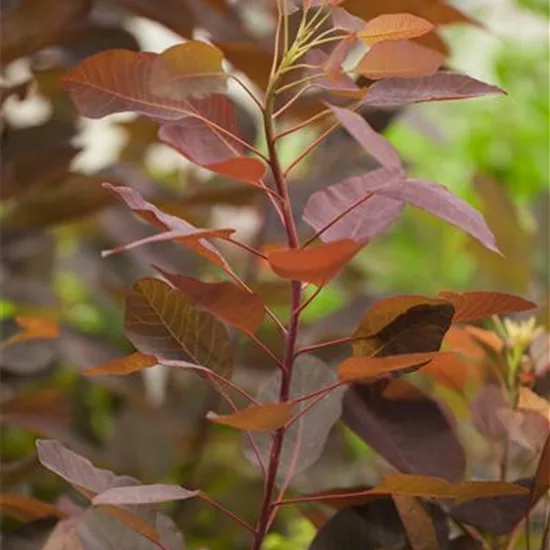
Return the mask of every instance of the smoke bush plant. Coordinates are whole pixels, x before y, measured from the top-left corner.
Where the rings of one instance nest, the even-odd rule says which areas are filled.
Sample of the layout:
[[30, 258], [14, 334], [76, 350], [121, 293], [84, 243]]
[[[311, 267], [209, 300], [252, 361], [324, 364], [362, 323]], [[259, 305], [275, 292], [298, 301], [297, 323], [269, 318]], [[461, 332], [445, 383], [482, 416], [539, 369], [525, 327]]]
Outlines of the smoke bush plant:
[[[464, 75], [440, 69], [446, 56], [433, 36], [434, 23], [421, 17], [389, 9], [389, 14], [372, 17], [366, 4], [333, 0], [277, 0], [278, 15], [271, 65], [254, 85], [244, 82], [235, 71], [226, 69], [225, 58], [239, 66], [233, 45], [190, 40], [158, 54], [118, 50], [103, 51], [84, 60], [65, 77], [65, 87], [83, 117], [98, 118], [121, 112], [136, 112], [160, 124], [159, 138], [197, 166], [260, 189], [285, 230], [287, 245], [267, 250], [235, 239], [233, 228], [200, 229], [145, 200], [135, 188], [105, 184], [115, 197], [160, 232], [104, 253], [108, 256], [152, 242], [173, 241], [203, 257], [228, 276], [221, 282], [207, 282], [158, 268], [159, 278], [139, 279], [126, 293], [125, 330], [137, 352], [88, 371], [87, 375], [122, 375], [157, 365], [192, 370], [209, 381], [231, 412], [210, 411], [209, 421], [243, 431], [244, 454], [263, 474], [264, 488], [255, 525], [249, 525], [200, 489], [168, 485], [141, 485], [136, 479], [102, 470], [53, 440], [38, 442], [39, 460], [91, 500], [92, 508], [60, 522], [50, 539], [51, 549], [68, 539], [85, 547], [182, 548], [183, 540], [167, 516], [156, 510], [156, 503], [194, 498], [218, 509], [250, 532], [250, 550], [260, 550], [281, 506], [323, 504], [338, 511], [331, 519], [325, 514], [310, 549], [397, 547], [450, 548], [449, 521], [462, 528], [461, 542], [486, 545], [484, 533], [514, 536], [530, 510], [548, 490], [548, 442], [544, 447], [535, 478], [509, 484], [505, 475], [495, 481], [465, 481], [465, 455], [451, 428], [447, 414], [402, 376], [419, 369], [436, 375], [456, 367], [457, 356], [439, 348], [451, 325], [534, 308], [534, 304], [519, 297], [495, 292], [441, 293], [436, 297], [401, 295], [379, 301], [366, 311], [355, 331], [344, 339], [300, 345], [300, 314], [358, 253], [368, 254], [368, 243], [389, 228], [407, 205], [422, 209], [461, 229], [497, 254], [497, 243], [480, 213], [437, 183], [409, 178], [396, 150], [361, 116], [365, 108], [392, 108], [412, 103], [473, 98], [503, 91]], [[350, 488], [288, 497], [293, 477], [318, 460], [332, 425], [341, 419], [396, 470], [376, 487]], [[337, 182], [309, 197], [302, 216], [311, 233], [300, 234], [288, 175], [336, 129], [342, 128], [376, 161], [376, 169]], [[288, 283], [291, 300], [287, 318], [279, 318], [251, 288], [250, 280], [227, 261], [212, 242], [220, 239], [243, 249]], [[227, 325], [240, 337], [252, 339], [279, 368], [254, 397], [232, 380], [233, 344]], [[227, 92], [230, 80], [242, 88], [256, 109], [267, 147], [261, 150], [241, 137], [233, 103]], [[278, 149], [287, 137], [310, 126], [318, 135], [292, 162], [283, 166]], [[318, 96], [323, 106], [310, 117], [293, 124], [289, 115], [304, 97]], [[280, 357], [256, 334], [263, 323], [272, 323], [285, 343]], [[351, 346], [350, 355], [333, 370], [315, 354], [320, 349]], [[508, 506], [506, 520], [485, 521], [488, 510]], [[467, 19], [445, 5], [443, 19]], [[360, 60], [348, 71], [350, 51]], [[305, 287], [317, 288], [305, 298]]]

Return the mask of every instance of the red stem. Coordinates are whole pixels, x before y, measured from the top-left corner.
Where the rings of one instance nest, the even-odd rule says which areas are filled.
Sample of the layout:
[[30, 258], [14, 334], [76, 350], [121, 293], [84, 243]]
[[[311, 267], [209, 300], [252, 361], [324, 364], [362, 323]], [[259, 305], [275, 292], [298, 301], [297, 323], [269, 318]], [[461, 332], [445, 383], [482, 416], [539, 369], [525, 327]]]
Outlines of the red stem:
[[[286, 181], [281, 167], [274, 140], [273, 114], [274, 94], [268, 89], [266, 93], [266, 104], [264, 112], [264, 125], [270, 164], [277, 190], [283, 199], [282, 204], [284, 223], [290, 248], [299, 248], [299, 241]], [[265, 482], [263, 499], [252, 545], [250, 550], [260, 550], [270, 524], [270, 519], [275, 509], [273, 502], [274, 492], [285, 432], [285, 428], [279, 428], [274, 435]], [[280, 401], [285, 402], [289, 401], [296, 341], [299, 322], [299, 310], [301, 299], [301, 281], [291, 281], [291, 312], [288, 330], [285, 341], [285, 347], [281, 374]], [[271, 85], [276, 86], [276, 78]]]
[[296, 351], [295, 356], [296, 357], [301, 354], [319, 350], [323, 348], [350, 342], [355, 339], [352, 337], [344, 337], [339, 339], [320, 343], [309, 346], [306, 346]]
[[233, 520], [238, 523], [249, 531], [253, 533], [254, 529], [250, 525], [212, 498], [207, 494], [200, 490], [198, 497], [202, 500], [210, 504], [214, 508], [218, 510], [225, 515]]

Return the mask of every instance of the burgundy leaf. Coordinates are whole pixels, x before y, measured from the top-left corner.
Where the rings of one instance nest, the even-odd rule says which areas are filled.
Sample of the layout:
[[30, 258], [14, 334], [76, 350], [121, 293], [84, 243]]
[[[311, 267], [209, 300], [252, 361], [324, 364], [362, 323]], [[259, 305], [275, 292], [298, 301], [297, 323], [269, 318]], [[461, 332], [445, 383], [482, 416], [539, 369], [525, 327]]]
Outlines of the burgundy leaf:
[[338, 120], [357, 142], [384, 167], [398, 173], [403, 173], [401, 160], [397, 151], [389, 141], [375, 131], [362, 116], [345, 108], [328, 105]]
[[385, 382], [380, 382], [367, 386], [356, 386], [345, 395], [343, 420], [355, 433], [400, 472], [436, 476], [451, 482], [455, 482], [463, 478], [465, 469], [465, 453], [447, 416], [438, 404], [420, 391], [402, 380], [394, 380], [389, 385]]
[[203, 121], [195, 119], [186, 119], [177, 124], [170, 124], [162, 126], [159, 132], [159, 139], [174, 148], [189, 160], [195, 164], [234, 179], [257, 185], [265, 173], [265, 166], [260, 160], [245, 156], [242, 145], [237, 141], [229, 136], [215, 129], [209, 124]]
[[380, 108], [389, 108], [412, 103], [473, 98], [493, 94], [505, 94], [503, 90], [495, 86], [487, 84], [462, 74], [442, 71], [430, 76], [415, 78], [387, 78], [376, 82], [370, 87], [362, 104]]
[[369, 172], [362, 176], [353, 177], [315, 193], [310, 197], [304, 209], [303, 220], [315, 230], [320, 231], [344, 212], [357, 204], [357, 206], [351, 210], [319, 236], [323, 241], [328, 242], [344, 239], [352, 239], [358, 242], [363, 243], [371, 239], [376, 235], [385, 231], [401, 213], [404, 205], [402, 201], [389, 197], [378, 195], [369, 196], [396, 177], [394, 172], [384, 168]]

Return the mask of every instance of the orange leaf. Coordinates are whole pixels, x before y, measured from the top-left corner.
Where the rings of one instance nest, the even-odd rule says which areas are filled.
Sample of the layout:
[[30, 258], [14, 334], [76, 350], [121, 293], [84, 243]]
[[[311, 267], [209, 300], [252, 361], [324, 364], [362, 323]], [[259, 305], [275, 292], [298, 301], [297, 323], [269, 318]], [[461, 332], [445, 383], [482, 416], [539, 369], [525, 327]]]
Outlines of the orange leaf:
[[440, 292], [439, 296], [453, 304], [455, 308], [455, 313], [452, 321], [456, 323], [467, 321], [472, 321], [489, 316], [523, 311], [537, 308], [536, 304], [521, 297], [505, 293], [476, 291], [478, 292], [471, 292], [460, 293], [450, 292]]
[[155, 268], [175, 287], [183, 292], [194, 304], [207, 309], [222, 320], [230, 323], [250, 333], [256, 332], [263, 322], [265, 314], [265, 308], [261, 297], [230, 282], [209, 283], [179, 274], [171, 274], [160, 268]]
[[296, 280], [311, 283], [317, 286], [323, 286], [338, 274], [341, 268], [355, 256], [362, 246], [354, 241], [348, 239], [336, 241], [310, 248], [298, 249], [279, 249], [267, 253], [269, 263], [276, 274], [286, 279]]
[[459, 392], [463, 391], [470, 377], [472, 371], [471, 367], [462, 360], [454, 353], [441, 353], [419, 371], [421, 373], [431, 377], [443, 386], [453, 389]]
[[82, 372], [85, 376], [105, 375], [124, 375], [139, 371], [157, 365], [158, 361], [154, 356], [138, 352], [119, 358], [113, 360], [98, 366], [89, 368]]
[[392, 356], [380, 357], [352, 357], [347, 359], [338, 366], [338, 372], [340, 380], [347, 382], [354, 382], [364, 380], [369, 380], [380, 375], [416, 366], [417, 367], [422, 365], [441, 355], [448, 355], [434, 352], [426, 353], [415, 353]]
[[363, 30], [358, 33], [358, 37], [367, 44], [372, 45], [384, 41], [406, 39], [418, 37], [426, 34], [434, 28], [433, 24], [426, 20], [408, 13], [402, 13], [398, 14], [384, 14], [368, 21]]
[[238, 70], [246, 74], [248, 78], [262, 90], [264, 90], [268, 84], [272, 60], [272, 52], [260, 49], [256, 44], [243, 42], [221, 42], [216, 44], [223, 52], [227, 60]]
[[66, 517], [61, 511], [51, 504], [40, 501], [34, 498], [16, 494], [4, 493], [0, 495], [0, 510], [6, 515], [23, 522], [28, 522], [47, 517], [53, 517], [61, 518]]
[[390, 77], [415, 78], [434, 74], [444, 62], [445, 55], [408, 40], [396, 40], [387, 42], [381, 42], [374, 45], [360, 61], [354, 70], [367, 77], [374, 80]]
[[331, 490], [283, 501], [288, 504], [294, 504], [302, 502], [322, 502], [337, 508], [362, 504], [375, 497], [400, 495], [410, 497], [444, 499], [457, 499], [462, 500], [503, 496], [524, 495], [529, 490], [522, 486], [507, 482], [497, 481], [464, 481], [453, 484], [443, 479], [427, 475], [393, 474], [384, 479], [379, 485], [372, 489], [347, 489]]
[[469, 325], [464, 327], [464, 331], [471, 336], [477, 341], [498, 353], [500, 353], [504, 347], [504, 343], [500, 337], [495, 333], [491, 331], [486, 330], [476, 326]]
[[522, 387], [519, 391], [517, 407], [520, 410], [524, 410], [536, 412], [544, 417], [548, 423], [550, 429], [550, 402], [546, 399], [538, 395], [528, 388]]
[[272, 431], [282, 427], [291, 419], [292, 413], [292, 405], [287, 402], [281, 402], [279, 403], [270, 403], [259, 405], [254, 405], [227, 415], [221, 415], [211, 412], [207, 413], [207, 418], [212, 422], [229, 426], [242, 430], [265, 431]]
[[14, 344], [37, 339], [54, 339], [58, 338], [60, 333], [58, 325], [50, 319], [42, 317], [19, 316], [15, 318], [17, 323], [23, 330], [21, 332], [10, 337], [1, 343], [0, 348], [6, 347]]
[[400, 517], [412, 550], [434, 550], [440, 547], [435, 527], [430, 515], [427, 511], [424, 503], [413, 497], [394, 495], [392, 497]]

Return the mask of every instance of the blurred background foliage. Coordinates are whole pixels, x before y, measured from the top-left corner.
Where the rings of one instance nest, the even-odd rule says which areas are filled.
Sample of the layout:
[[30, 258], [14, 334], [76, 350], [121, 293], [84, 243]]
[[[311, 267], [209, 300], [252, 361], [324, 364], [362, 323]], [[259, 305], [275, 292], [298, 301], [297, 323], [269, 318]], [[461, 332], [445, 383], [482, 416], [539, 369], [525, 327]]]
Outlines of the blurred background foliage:
[[[547, 0], [471, 0], [459, 6], [483, 22], [483, 26], [447, 28], [445, 34], [453, 54], [448, 66], [505, 88], [507, 97], [414, 106], [398, 114], [385, 132], [399, 150], [414, 176], [436, 180], [484, 211], [506, 257], [499, 258], [480, 248], [461, 232], [410, 208], [388, 234], [376, 240], [343, 275], [343, 283], [324, 290], [304, 317], [309, 325], [325, 319], [321, 332], [328, 332], [357, 296], [374, 297], [398, 293], [433, 294], [441, 290], [489, 289], [517, 292], [547, 305], [549, 270], [549, 92], [548, 4]], [[18, 357], [2, 357], [5, 398], [22, 389], [31, 392], [53, 387], [62, 398], [42, 402], [47, 412], [42, 418], [39, 405], [32, 419], [4, 426], [0, 434], [3, 486], [31, 488], [35, 495], [50, 501], [61, 492], [62, 482], [37, 470], [33, 457], [35, 436], [26, 430], [30, 426], [43, 435], [56, 437], [70, 427], [80, 434], [76, 450], [148, 482], [192, 480], [206, 483], [209, 491], [243, 517], [252, 514], [262, 485], [241, 459], [233, 437], [224, 430], [214, 429], [206, 450], [196, 444], [205, 436], [203, 409], [209, 393], [202, 384], [198, 389], [184, 376], [168, 388], [160, 371], [92, 384], [78, 375], [79, 371], [131, 350], [123, 332], [122, 306], [124, 286], [147, 273], [153, 252], [129, 254], [130, 259], [101, 260], [100, 251], [143, 234], [141, 226], [121, 211], [102, 213], [103, 230], [98, 229], [94, 216], [58, 224], [40, 220], [36, 224], [53, 230], [30, 234], [14, 244], [6, 238], [3, 254], [10, 269], [4, 280], [0, 313], [5, 338], [15, 331], [12, 320], [15, 314], [47, 313], [56, 316], [68, 330], [54, 372], [50, 368], [54, 350], [49, 342], [30, 345]], [[84, 150], [68, 158], [72, 169], [93, 178], [129, 180], [150, 192], [152, 180], [159, 186], [158, 199], [178, 197], [171, 207], [188, 219], [234, 225], [246, 235], [255, 219], [237, 211], [231, 188], [220, 205], [212, 206], [204, 187], [196, 186], [206, 177], [155, 142], [157, 130], [146, 121], [131, 116], [101, 121], [77, 121], [83, 134], [70, 145]], [[72, 124], [72, 114], [55, 78], [55, 68], [36, 69], [40, 94], [22, 101], [12, 96], [5, 101], [6, 120], [15, 129], [40, 124], [53, 114], [58, 124]], [[169, 507], [184, 528], [193, 517], [188, 542], [218, 550], [230, 548], [216, 536], [223, 528], [236, 549], [242, 542], [234, 527], [210, 510], [197, 510], [192, 502]], [[287, 509], [276, 527], [281, 533], [270, 535], [265, 550], [297, 550], [303, 548], [315, 533], [311, 523]], [[129, 40], [158, 51], [178, 40], [169, 30], [138, 17], [126, 25]], [[212, 277], [207, 268], [165, 246], [164, 263]], [[340, 440], [348, 442], [344, 453], [356, 460], [373, 457], [363, 443], [344, 431]], [[282, 154], [292, 157], [295, 149], [311, 137], [305, 133], [288, 142]], [[279, 288], [267, 282], [261, 288], [276, 305]], [[229, 460], [237, 473], [240, 498], [234, 499], [236, 482], [226, 471]], [[109, 165], [118, 158], [134, 167], [109, 172]], [[9, 69], [16, 79], [29, 72], [23, 63]], [[248, 348], [246, 362], [258, 364], [258, 355]], [[538, 322], [548, 325], [547, 310], [543, 307]], [[364, 464], [360, 473], [368, 479], [374, 473]], [[18, 224], [30, 212], [21, 207]], [[223, 182], [214, 181], [217, 191], [223, 195]], [[3, 205], [3, 219], [13, 214]], [[4, 528], [14, 525], [4, 518]], [[276, 232], [269, 241], [278, 242]], [[146, 451], [156, 449], [154, 458]]]

